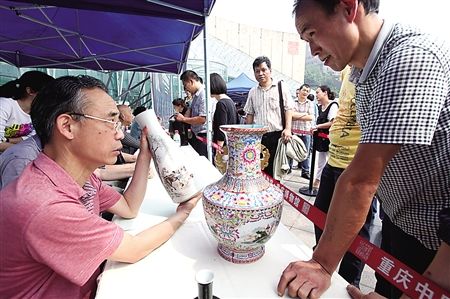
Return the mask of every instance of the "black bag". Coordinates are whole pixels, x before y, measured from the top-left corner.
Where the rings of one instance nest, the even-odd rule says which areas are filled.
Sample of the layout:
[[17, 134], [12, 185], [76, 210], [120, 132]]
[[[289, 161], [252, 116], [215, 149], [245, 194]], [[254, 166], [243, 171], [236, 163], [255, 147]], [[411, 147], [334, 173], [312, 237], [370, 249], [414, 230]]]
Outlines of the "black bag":
[[319, 137], [315, 131], [314, 137], [314, 141], [313, 141], [315, 145], [316, 151], [321, 152], [328, 152], [329, 150], [329, 146], [330, 142], [329, 138], [328, 138]]

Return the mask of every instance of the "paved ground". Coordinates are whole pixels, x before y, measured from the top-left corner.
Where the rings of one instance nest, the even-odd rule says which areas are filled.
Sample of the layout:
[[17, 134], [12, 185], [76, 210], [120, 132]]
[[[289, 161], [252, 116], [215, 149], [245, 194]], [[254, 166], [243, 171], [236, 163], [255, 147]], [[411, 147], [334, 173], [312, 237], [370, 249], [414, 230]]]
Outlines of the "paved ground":
[[[293, 233], [307, 245], [312, 248], [315, 244], [314, 230], [313, 225], [308, 219], [292, 207], [289, 203], [285, 202], [283, 208], [282, 223], [289, 228], [292, 233]], [[287, 175], [282, 182], [283, 184], [309, 202], [314, 203], [314, 197], [308, 197], [298, 193], [299, 187], [308, 186], [308, 181], [300, 177], [300, 171], [294, 169], [291, 174]], [[369, 267], [365, 265], [361, 280], [360, 287], [364, 292], [373, 291], [376, 281], [374, 275], [374, 271]], [[371, 229], [371, 235], [372, 243], [375, 239], [375, 244], [379, 239], [381, 232], [381, 222], [377, 214]]]

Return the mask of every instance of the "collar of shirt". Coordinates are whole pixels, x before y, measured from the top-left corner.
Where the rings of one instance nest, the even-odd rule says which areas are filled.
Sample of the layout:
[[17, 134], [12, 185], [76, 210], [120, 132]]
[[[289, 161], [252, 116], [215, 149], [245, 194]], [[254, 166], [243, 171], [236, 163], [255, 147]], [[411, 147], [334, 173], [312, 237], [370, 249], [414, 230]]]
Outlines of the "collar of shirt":
[[274, 81], [273, 78], [271, 78], [272, 82], [270, 86], [266, 88], [263, 88], [260, 84], [259, 86], [259, 83], [257, 87], [262, 90], [265, 91], [266, 91], [277, 85], [277, 82]]
[[195, 94], [193, 95], [197, 97], [198, 97], [201, 91], [203, 91], [204, 88], [203, 84], [202, 84]]
[[305, 102], [300, 102], [299, 100], [295, 100], [295, 103], [297, 103], [301, 105], [306, 105], [309, 100], [303, 101]]
[[372, 49], [366, 64], [363, 69], [359, 69], [353, 66], [351, 72], [349, 79], [352, 83], [357, 84], [363, 84], [367, 79], [371, 73], [375, 66], [378, 60], [384, 46], [391, 35], [395, 26], [395, 24], [388, 21], [384, 20], [383, 24]]
[[63, 188], [66, 194], [72, 194], [75, 198], [79, 198], [85, 195], [86, 191], [82, 187], [78, 185], [72, 177], [58, 164], [44, 153], [41, 152], [38, 156], [33, 162], [36, 168], [40, 170], [50, 179], [53, 184], [57, 187]]

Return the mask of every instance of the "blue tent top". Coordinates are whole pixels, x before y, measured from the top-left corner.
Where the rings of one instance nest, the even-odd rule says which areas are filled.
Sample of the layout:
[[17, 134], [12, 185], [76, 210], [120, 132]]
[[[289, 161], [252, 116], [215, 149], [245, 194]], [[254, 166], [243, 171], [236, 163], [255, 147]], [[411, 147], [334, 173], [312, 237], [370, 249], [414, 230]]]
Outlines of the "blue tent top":
[[233, 80], [227, 83], [227, 95], [237, 103], [239, 103], [244, 104], [246, 101], [248, 93], [252, 87], [255, 87], [258, 83], [255, 81], [249, 78], [245, 73], [241, 73], [240, 75]]
[[240, 75], [231, 81], [230, 80], [227, 84], [227, 89], [228, 91], [232, 90], [235, 91], [242, 89], [247, 91], [253, 87], [257, 85], [257, 82], [249, 78], [245, 73], [241, 73]]
[[179, 73], [183, 70], [187, 57], [190, 43], [203, 29], [205, 17], [209, 14], [216, 0], [198, 1], [170, 0], [163, 1], [159, 0], [111, 0], [107, 1], [99, 0], [68, 1], [56, 0], [34, 0], [10, 1], [0, 0], [0, 60], [19, 67], [41, 67], [71, 69], [87, 69], [105, 71], [120, 70]]

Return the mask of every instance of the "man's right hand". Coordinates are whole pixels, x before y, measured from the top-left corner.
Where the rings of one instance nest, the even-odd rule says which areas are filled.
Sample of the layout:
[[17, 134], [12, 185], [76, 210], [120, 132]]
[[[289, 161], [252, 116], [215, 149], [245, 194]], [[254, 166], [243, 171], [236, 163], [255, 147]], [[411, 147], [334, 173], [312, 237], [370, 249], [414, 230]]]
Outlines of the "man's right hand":
[[331, 284], [331, 275], [318, 263], [314, 260], [307, 261], [299, 261], [290, 263], [286, 269], [284, 270], [277, 287], [278, 295], [283, 296], [287, 288], [290, 297], [297, 298], [318, 298], [328, 289]]
[[175, 116], [175, 119], [180, 122], [184, 122], [185, 120], [185, 116], [183, 114], [179, 113], [178, 112]]

